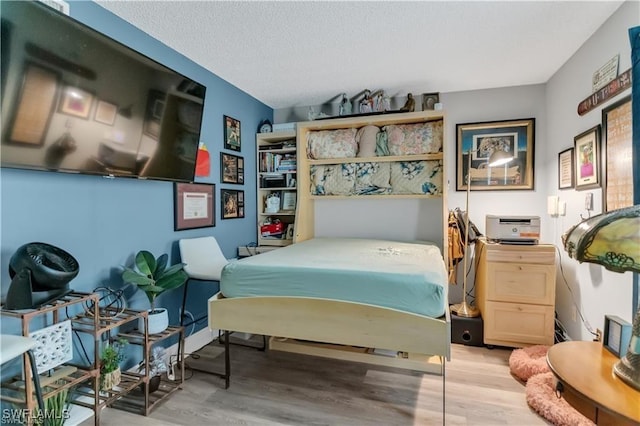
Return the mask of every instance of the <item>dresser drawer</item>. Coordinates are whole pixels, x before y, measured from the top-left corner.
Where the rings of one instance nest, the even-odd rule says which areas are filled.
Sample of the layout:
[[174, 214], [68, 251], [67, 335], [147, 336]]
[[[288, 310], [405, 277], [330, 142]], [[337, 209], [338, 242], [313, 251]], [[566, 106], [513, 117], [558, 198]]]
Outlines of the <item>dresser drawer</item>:
[[527, 303], [542, 305], [555, 305], [555, 265], [524, 264], [489, 262], [487, 266], [487, 277], [486, 299], [492, 301]]
[[515, 247], [511, 249], [504, 249], [504, 246], [503, 246], [498, 249], [497, 247], [490, 247], [487, 249], [486, 258], [487, 262], [504, 262], [534, 264], [555, 264], [555, 250], [553, 246], [535, 247]]
[[516, 342], [515, 346], [541, 344], [552, 345], [554, 341], [554, 308], [550, 306], [531, 305], [510, 303], [493, 302], [489, 301], [485, 304], [488, 315], [484, 315], [484, 340], [486, 344], [492, 344], [509, 346]]

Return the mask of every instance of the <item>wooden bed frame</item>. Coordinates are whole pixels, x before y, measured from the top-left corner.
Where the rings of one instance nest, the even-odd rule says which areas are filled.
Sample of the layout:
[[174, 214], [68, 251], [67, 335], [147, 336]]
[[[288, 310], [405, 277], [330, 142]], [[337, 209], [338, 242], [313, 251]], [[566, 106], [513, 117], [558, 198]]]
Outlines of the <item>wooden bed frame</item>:
[[[279, 296], [226, 298], [219, 292], [208, 301], [208, 316], [209, 328], [213, 330], [235, 331], [270, 336], [270, 349], [287, 351], [409, 369], [443, 375], [445, 360], [450, 360], [450, 318], [448, 309], [443, 317], [435, 318], [367, 304], [327, 299]], [[396, 357], [374, 353], [373, 348], [397, 351]]]

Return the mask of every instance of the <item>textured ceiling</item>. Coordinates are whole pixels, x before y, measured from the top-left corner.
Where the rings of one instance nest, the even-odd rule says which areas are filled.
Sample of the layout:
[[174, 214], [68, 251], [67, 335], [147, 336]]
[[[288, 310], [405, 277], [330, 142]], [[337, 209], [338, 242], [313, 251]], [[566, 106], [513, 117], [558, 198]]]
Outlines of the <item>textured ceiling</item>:
[[366, 88], [373, 90], [384, 89], [389, 96], [435, 92], [449, 92], [543, 83], [551, 77], [623, 2], [619, 1], [508, 1], [504, 2], [484, 1], [381, 2], [267, 1], [98, 1], [97, 3], [234, 85], [275, 109], [293, 106], [318, 105], [335, 99], [342, 91], [353, 97]]

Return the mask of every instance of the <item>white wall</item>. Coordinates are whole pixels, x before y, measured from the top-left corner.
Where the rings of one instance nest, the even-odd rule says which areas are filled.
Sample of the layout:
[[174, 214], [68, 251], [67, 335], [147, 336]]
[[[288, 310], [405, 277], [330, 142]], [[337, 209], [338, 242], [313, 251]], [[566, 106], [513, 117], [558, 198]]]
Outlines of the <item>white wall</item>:
[[[627, 2], [621, 6], [602, 26], [546, 84], [547, 133], [550, 146], [545, 155], [545, 161], [549, 163], [556, 162], [558, 153], [573, 146], [574, 136], [601, 123], [601, 109], [631, 93], [631, 88], [595, 109], [582, 116], [577, 115], [577, 104], [591, 94], [591, 85], [593, 73], [615, 55], [619, 53], [619, 73], [631, 68], [631, 53], [628, 29], [640, 24], [640, 1]], [[631, 323], [632, 317], [632, 273], [619, 274], [607, 271], [602, 267], [591, 264], [579, 264], [566, 256], [566, 252], [562, 250], [562, 267], [567, 284], [559, 272], [556, 303], [559, 317], [573, 339], [592, 339], [591, 335], [581, 323], [579, 316], [574, 320], [573, 298], [592, 328], [602, 328], [605, 314], [617, 315]], [[557, 195], [567, 203], [567, 216], [545, 222], [544, 233], [554, 235], [554, 243], [561, 247], [561, 234], [580, 220], [580, 215], [587, 216], [584, 206], [585, 194], [593, 193], [594, 209], [592, 215], [602, 213], [602, 189], [588, 191], [558, 190], [557, 173], [549, 173], [545, 191], [550, 195]]]

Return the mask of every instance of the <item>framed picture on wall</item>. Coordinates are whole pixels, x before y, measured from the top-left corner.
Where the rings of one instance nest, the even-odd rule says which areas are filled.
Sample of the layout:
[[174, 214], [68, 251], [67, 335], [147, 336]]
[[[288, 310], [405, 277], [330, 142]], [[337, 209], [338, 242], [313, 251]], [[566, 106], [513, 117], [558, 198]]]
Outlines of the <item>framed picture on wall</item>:
[[[456, 124], [457, 135], [456, 180], [456, 191], [466, 191], [468, 182], [472, 191], [485, 190], [532, 190], [534, 186], [534, 138], [535, 122], [534, 118], [515, 120]], [[514, 157], [505, 165], [490, 167], [489, 160], [492, 154], [497, 151], [502, 151]]]
[[[231, 154], [224, 153], [220, 152], [221, 164], [220, 166], [221, 170], [221, 180], [223, 183], [240, 184], [244, 183], [244, 177], [242, 177], [242, 181], [240, 181], [241, 163], [243, 167], [243, 161], [241, 157]], [[243, 168], [242, 169], [242, 174], [244, 174]]]
[[574, 139], [575, 177], [575, 186], [576, 190], [583, 190], [596, 188], [600, 186], [600, 125], [598, 125], [578, 135]]
[[233, 118], [225, 115], [224, 118], [224, 148], [227, 149], [237, 151], [241, 151], [241, 132], [240, 121]]
[[558, 189], [569, 189], [575, 187], [575, 171], [574, 152], [574, 148], [570, 148], [563, 151], [558, 154]]
[[633, 184], [632, 143], [632, 106], [631, 95], [602, 110], [602, 140], [603, 152], [602, 159], [603, 171], [602, 175], [603, 201], [603, 211], [606, 212], [634, 205], [633, 198], [634, 189]]
[[177, 231], [215, 226], [215, 184], [195, 183], [176, 183], [174, 185], [174, 230]]
[[222, 219], [244, 218], [245, 212], [244, 195], [244, 191], [228, 189], [221, 189], [222, 215]]

